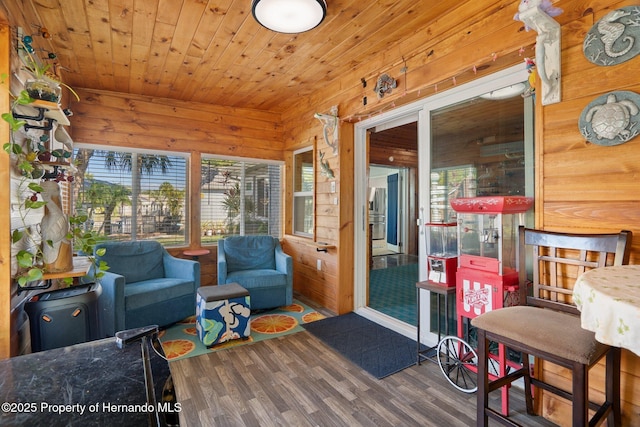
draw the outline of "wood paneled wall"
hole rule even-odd
[[[0,197],[0,223],[2,227],[0,238],[0,284],[3,288],[0,292],[0,325],[4,325],[0,329],[0,360],[11,356],[11,309],[11,264],[10,260],[11,254],[11,242],[9,229],[10,219],[10,198],[5,190],[3,197]],[[0,154],[0,185],[7,185],[3,188],[9,188],[10,178],[10,160],[8,155]],[[9,79],[0,79],[0,108],[3,112],[8,110],[10,104],[9,93]],[[0,47],[10,46],[10,29],[4,22],[4,18],[0,12]],[[0,52],[0,70],[9,70],[9,50],[2,48]],[[9,140],[9,125],[4,120],[0,120],[0,139],[3,143]]]
[[[640,196],[637,183],[640,172],[640,138],[616,147],[602,147],[586,142],[579,132],[577,122],[582,109],[597,96],[612,90],[631,90],[640,93],[640,84],[637,79],[640,69],[640,57],[618,66],[605,68],[593,65],[584,58],[582,47],[584,36],[594,23],[612,9],[635,3],[567,0],[553,2],[565,12],[556,18],[562,24],[562,102],[542,108],[538,98],[536,110],[536,227],[569,232],[606,232],[628,229],[640,236]],[[399,43],[403,50],[418,52],[401,63],[392,48],[381,52],[379,58],[372,58],[370,69],[357,69],[300,102],[300,108],[283,114],[287,150],[298,148],[301,141],[317,138],[321,144],[321,126],[312,119],[314,112],[326,112],[331,105],[338,105],[343,125],[432,94],[452,86],[524,61],[524,56],[534,56],[535,33],[511,22],[517,1],[480,1],[466,9],[446,15],[410,39]],[[334,311],[340,312],[338,298],[352,298],[340,275],[343,269],[353,270],[353,263],[341,264],[343,248],[347,253],[353,250],[353,241],[344,249],[338,240],[336,250],[326,254],[338,261],[339,274],[315,271],[316,248],[286,236],[287,247],[295,254],[296,280],[304,280],[297,288]],[[640,425],[640,358],[624,350],[622,388],[624,426]],[[379,101],[360,84],[363,77],[370,81],[385,71],[398,79],[398,87],[403,89]],[[560,425],[570,425],[570,403],[545,394],[541,410],[545,417]],[[341,187],[353,187],[353,182],[344,172],[353,170],[353,152],[344,157],[329,159]],[[353,211],[342,209],[316,209],[317,223],[336,224],[353,217]],[[555,376],[560,384],[569,385],[570,373],[556,367],[540,366],[539,375]],[[599,367],[592,374],[592,399],[597,400],[602,394],[603,368]],[[640,263],[640,237],[633,242],[631,263]],[[319,228],[316,240],[329,237]],[[324,179],[318,176],[318,192],[322,191]],[[405,75],[399,72],[401,66],[408,67]],[[362,102],[363,95],[369,97],[366,107]],[[467,72],[475,67],[476,73]],[[327,266],[334,265],[327,259]]]
[[[582,111],[592,100],[605,93],[616,90],[640,91],[640,83],[637,78],[640,68],[640,57],[612,67],[602,67],[591,64],[585,57],[582,51],[584,36],[598,20],[613,9],[636,4],[637,2],[615,2],[559,2],[566,12],[573,5],[584,5],[584,13],[578,16],[572,14],[562,21],[562,102],[537,109],[536,131],[538,144],[536,164],[536,225],[548,230],[591,233],[616,231],[626,229],[633,231],[631,264],[640,263],[640,195],[637,182],[640,175],[640,142],[638,138],[616,147],[603,147],[585,141],[578,129],[578,119]],[[622,395],[623,425],[640,425],[640,358],[623,349],[622,372]],[[542,411],[545,417],[561,425],[567,425],[571,408],[569,403],[551,396],[544,396]],[[552,379],[562,386],[569,386],[570,373],[550,364],[539,367],[539,375]],[[601,363],[590,376],[592,383],[591,397],[595,400],[602,399],[604,369]]]
[[[76,90],[82,100],[71,105],[74,114],[72,126],[74,141],[96,144],[187,152],[209,153],[228,156],[282,160],[284,144],[279,114],[255,110],[223,107],[208,104],[190,103],[166,99],[84,89],[80,88]]]
[[[73,106],[73,136],[76,141],[105,145],[133,146],[152,149],[191,151],[196,159],[199,152],[285,160],[290,181],[291,151],[316,142],[334,171],[338,204],[333,203],[329,179],[316,173],[316,240],[336,245],[324,254],[306,240],[287,235],[283,242],[284,249],[294,256],[295,288],[338,314],[349,311],[353,303],[353,122],[515,64],[522,63],[524,56],[532,56],[536,35],[512,19],[518,2],[511,0],[490,1],[482,0],[444,15],[426,28],[417,29],[414,36],[395,45],[382,47],[377,57],[325,86],[319,82],[318,89],[312,96],[301,98],[296,109],[289,110],[282,115],[158,99],[95,91],[81,91],[82,102]],[[592,25],[612,8],[636,4],[630,1],[560,0],[553,3],[565,12],[556,18],[562,25],[562,103],[536,108],[536,226],[550,230],[592,232],[628,229],[640,236],[640,196],[637,183],[640,172],[640,138],[615,147],[602,147],[584,142],[576,123],[582,110],[595,97],[613,90],[639,91],[640,57],[613,67],[598,67],[588,62],[582,53],[582,39]],[[627,351],[623,353],[623,425],[640,425],[640,359]],[[342,120],[340,151],[335,157],[323,142],[321,123],[312,117],[315,112],[327,112],[332,105],[338,105]],[[569,411],[567,402],[545,396],[544,416],[561,425],[568,425]],[[377,101],[371,89],[376,78],[385,71],[398,79],[398,91]],[[569,373],[546,366],[540,373],[566,383]],[[602,369],[595,369],[593,398],[601,394]],[[632,263],[640,263],[640,238],[633,242]],[[215,251],[203,260],[214,266]],[[199,247],[199,240],[192,232],[192,247]],[[191,201],[193,206],[199,206],[197,191]],[[316,270],[317,258],[322,260],[322,270]],[[362,88],[361,78],[371,83]],[[190,189],[200,188],[194,181]],[[363,95],[369,99],[363,106]]]

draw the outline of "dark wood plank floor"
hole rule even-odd
[[[476,395],[459,392],[448,383],[436,364],[427,361],[380,380],[372,376],[344,358],[309,333],[305,331],[286,336],[223,350],[170,363],[179,402],[183,405],[180,416],[181,426],[438,426],[475,426]],[[527,426],[553,426],[542,417],[526,417],[521,390],[511,389],[510,406],[518,421]]]

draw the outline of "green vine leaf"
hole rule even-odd
[[[29,183],[28,186],[28,188],[32,191],[39,193],[41,193],[43,190],[42,186],[38,183]]]
[[[18,229],[14,229],[12,233],[12,243],[14,244],[18,242],[23,238],[24,235],[25,234]]]
[[[14,118],[12,113],[3,113],[1,116],[3,120],[7,122],[10,126],[12,131],[16,131],[20,129],[26,122],[25,120],[19,119]]]
[[[42,270],[38,268],[33,268],[28,270],[26,274],[18,277],[18,282],[19,286],[24,287],[29,283],[34,281],[38,281],[42,279],[44,274]]]
[[[46,205],[48,203],[45,201],[33,201],[30,199],[26,199],[24,205],[25,203],[25,208],[30,209],[38,209]]]
[[[23,250],[20,250],[16,256],[16,259],[18,263],[19,267],[26,268],[32,267],[33,261],[33,254],[27,251]]]
[[[16,99],[15,102],[18,104],[23,105],[27,105],[32,103],[36,100],[32,98],[31,98],[26,90],[22,90],[19,95]]]
[[[25,159],[18,164],[19,169],[27,173],[30,173],[34,171],[34,168],[32,163]]]
[[[73,216],[69,218],[70,223],[73,224],[82,224],[86,222],[88,218],[88,216],[86,215],[76,215],[78,216]]]

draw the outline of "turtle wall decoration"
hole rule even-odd
[[[640,132],[640,95],[629,91],[614,91],[599,97],[587,105],[581,114],[579,121],[579,128],[582,135],[589,141],[595,144],[605,146],[612,146],[624,143],[636,137]]]

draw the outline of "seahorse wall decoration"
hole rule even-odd
[[[600,19],[586,34],[583,44],[583,51],[586,58],[591,62],[597,65],[606,66],[616,65],[633,58],[640,53],[640,44],[637,39],[640,35],[640,6],[629,6],[613,10]]]
[[[631,36],[626,36],[620,40],[627,44],[626,48],[617,52],[613,48],[614,43],[622,36],[625,30],[625,25],[614,21],[631,14],[622,9],[618,9],[611,12],[601,19],[597,27],[600,34],[602,34],[601,40],[603,43],[606,54],[611,57],[617,57],[627,54],[633,46],[634,40]]]
[[[330,179],[332,179],[335,177],[333,172],[329,165],[328,161],[324,159],[325,154],[320,150],[318,151],[320,159],[321,174],[326,177]]]

